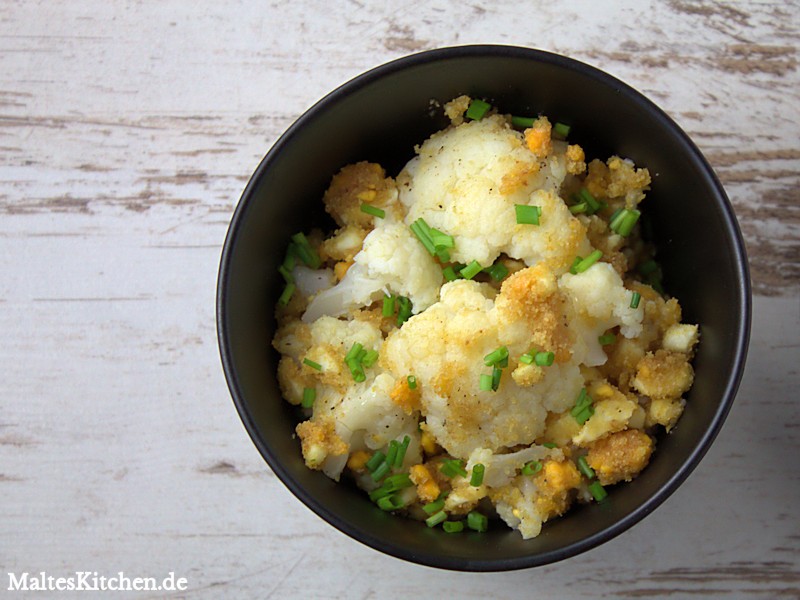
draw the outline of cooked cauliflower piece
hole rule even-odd
[[[653,439],[641,430],[628,429],[610,435],[592,443],[589,448],[586,459],[590,467],[594,470],[599,482],[603,485],[610,485],[622,481],[631,481],[647,464],[654,448]]]
[[[641,393],[654,399],[663,398],[677,398],[691,387],[694,376],[693,369],[686,354],[664,350],[659,350],[654,353],[649,353],[639,361],[635,377],[632,383],[634,388]]]
[[[687,354],[691,353],[699,338],[698,328],[697,325],[685,324],[676,324],[669,327],[664,334],[662,345],[663,349],[676,352]]]

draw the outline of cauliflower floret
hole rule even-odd
[[[665,427],[668,432],[674,427],[682,414],[685,406],[685,401],[681,398],[658,398],[652,400],[647,408],[645,426],[661,425]]]
[[[573,443],[579,446],[584,446],[609,434],[625,429],[637,410],[639,404],[619,394],[609,399],[594,403],[594,413],[586,422],[573,438]]]
[[[379,164],[362,161],[342,168],[333,178],[323,198],[326,210],[340,226],[350,225],[367,230],[372,228],[375,218],[361,210],[361,204],[365,203],[384,209],[402,219],[402,208],[397,201],[397,189],[394,179],[385,177],[385,171]]]
[[[401,202],[409,209],[405,222],[410,223],[421,217],[431,226],[455,237],[456,243],[450,254],[454,261],[468,263],[475,259],[483,266],[491,265],[501,253],[524,260],[530,265],[546,258],[559,273],[567,270],[576,253],[583,252],[588,248],[583,227],[556,194],[566,174],[566,160],[563,153],[539,160],[525,145],[522,134],[513,130],[502,115],[492,115],[477,121],[470,121],[435,134],[418,148],[418,156],[411,160],[397,177]],[[516,224],[515,204],[538,205],[543,210],[539,226]]]
[[[688,354],[692,352],[694,346],[697,342],[699,338],[698,326],[689,324],[674,324],[664,334],[662,342],[662,347],[666,350]]]
[[[301,440],[302,451],[306,465],[311,469],[322,469],[324,464],[329,457],[347,457],[348,445],[335,432],[335,424],[332,418],[303,421],[297,425],[296,430],[298,436]]]
[[[572,300],[577,318],[572,322],[585,344],[586,352],[582,362],[588,366],[595,366],[604,364],[608,358],[597,338],[609,329],[620,325],[620,333],[628,339],[637,336],[642,330],[643,311],[641,307],[635,309],[630,307],[632,293],[624,287],[622,280],[610,264],[599,261],[581,274],[566,273],[560,277],[560,285]]]
[[[655,353],[649,353],[638,363],[635,377],[632,382],[633,387],[641,393],[654,399],[661,398],[677,398],[691,387],[694,377],[694,372],[687,355],[666,350],[659,350]]]
[[[644,192],[649,188],[651,178],[648,169],[644,168],[637,169],[632,161],[622,159],[617,156],[612,156],[604,163],[597,159],[591,161],[588,166],[588,175],[585,182],[586,187],[590,193],[599,198],[624,198],[625,205],[632,208],[636,206],[645,196]]]
[[[599,482],[603,485],[610,485],[624,480],[631,481],[647,464],[652,453],[654,446],[652,439],[644,432],[632,429],[628,429],[608,436],[591,444],[586,459],[590,467],[594,470]]]
[[[441,269],[405,225],[398,223],[387,223],[373,230],[364,240],[363,249],[354,257],[354,264],[349,268],[341,281],[333,287],[320,293],[312,299],[303,317],[303,321],[312,322],[323,315],[339,316],[356,307],[368,305],[383,295],[386,291],[408,297],[412,303],[412,309],[415,313],[424,310],[436,301],[439,288],[443,280]]]
[[[319,253],[320,257],[323,261],[330,259],[340,261],[351,262],[354,257],[361,249],[365,238],[368,234],[369,230],[354,226],[346,226],[341,228],[332,236],[323,241],[320,246]]]
[[[557,448],[548,448],[544,446],[533,445],[511,453],[495,453],[487,448],[477,448],[470,454],[466,467],[470,473],[476,464],[483,464],[485,468],[483,482],[487,486],[491,488],[498,488],[509,484],[514,477],[518,474],[525,464],[531,461],[542,461],[548,459],[559,460],[563,459],[563,452]]]

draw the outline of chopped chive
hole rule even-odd
[[[607,333],[598,337],[598,342],[603,346],[613,344],[616,340],[616,335],[612,333]]]
[[[448,477],[454,477],[457,475],[466,478],[467,474],[462,461],[458,459],[448,459],[443,462],[439,470]]]
[[[622,208],[617,208],[612,214],[608,221],[608,225],[610,230],[615,231],[628,209]]]
[[[445,521],[442,523],[442,527],[446,533],[456,533],[461,532],[464,528],[463,521]]]
[[[516,220],[517,224],[526,224],[539,225],[539,218],[541,214],[541,208],[537,206],[515,204]]]
[[[286,284],[277,302],[282,306],[287,306],[293,294],[296,289],[296,285],[290,282]]]
[[[550,442],[546,442],[541,445],[543,446],[550,449],[554,449],[558,447],[557,446],[555,443]]]
[[[477,487],[482,484],[485,471],[485,467],[482,463],[478,463],[473,466],[470,482],[470,486]]]
[[[631,233],[641,214],[639,210],[632,209],[627,211],[626,215],[618,227],[617,231],[621,236],[626,237]]]
[[[410,228],[415,235],[423,245],[430,255],[435,255],[436,249],[431,238],[431,232],[430,228],[424,220],[423,218],[419,218],[410,225]]]
[[[580,456],[577,460],[577,464],[579,471],[589,479],[593,479],[595,477],[595,473],[593,469],[589,465],[585,457],[586,456]]]
[[[587,214],[593,214],[603,208],[603,203],[602,203],[595,199],[593,195],[585,188],[581,188],[579,192],[580,198],[586,203],[587,207]]]
[[[448,282],[453,281],[460,278],[453,267],[454,266],[448,266],[444,268],[443,267],[442,272],[445,278]]]
[[[453,248],[455,245],[454,239],[453,237],[442,232],[435,228],[431,228],[431,239],[436,249],[447,248]]]
[[[362,366],[368,368],[374,365],[377,361],[379,357],[379,354],[377,350],[370,350],[366,352],[361,361]]]
[[[399,469],[402,465],[409,446],[411,441],[410,436],[406,435],[401,443],[398,444],[398,448],[397,453],[394,460],[394,467]]]
[[[570,206],[569,209],[572,214],[577,214],[586,212],[588,207],[585,202],[581,202]]]
[[[367,203],[362,203],[360,206],[360,210],[365,213],[382,219],[385,218],[385,211],[382,209],[371,205]]]
[[[410,374],[407,378],[407,382],[409,389],[413,390],[416,389],[417,385],[417,381],[415,376]]]
[[[309,267],[313,269],[317,269],[321,266],[322,262],[319,256],[303,233],[300,232],[290,237],[294,243],[294,250],[300,259]]]
[[[322,369],[322,365],[318,363],[307,358],[304,358],[303,363],[308,366],[316,370],[321,371]]]
[[[553,132],[562,139],[566,138],[569,134],[570,130],[570,126],[560,122],[556,122],[553,127]]]
[[[480,374],[479,387],[481,391],[488,391],[492,390],[492,375],[486,374]]]
[[[519,358],[519,362],[529,365],[533,364],[533,363],[535,359],[534,355],[530,353],[523,353]]]
[[[630,307],[635,309],[638,308],[641,297],[640,293],[638,292],[633,292],[631,299],[630,306]]]
[[[534,359],[537,366],[551,366],[554,361],[554,352],[547,352],[541,351],[536,353]]]
[[[472,120],[481,120],[488,112],[491,107],[487,102],[479,99],[472,99],[470,104],[466,112],[466,117]]]
[[[397,322],[398,327],[404,323],[411,317],[412,313],[412,303],[410,299],[404,296],[400,296],[396,299],[399,305],[398,311]]]
[[[577,274],[575,270],[577,266],[583,259],[579,254],[574,260],[569,270],[570,273],[575,274]]]
[[[414,485],[409,476],[408,473],[399,473],[386,477],[386,478],[381,486],[393,492],[410,487]],[[402,445],[398,446],[402,448]]]
[[[301,402],[302,408],[311,408],[313,405],[316,398],[316,392],[315,388],[311,388],[305,387],[303,393],[303,397]]]
[[[367,462],[365,465],[367,469],[370,473],[374,472],[385,460],[385,455],[381,451],[377,451]]]
[[[581,410],[575,417],[576,421],[581,425],[582,425],[592,417],[595,411],[594,406],[590,405]]]
[[[646,276],[657,271],[659,267],[657,262],[653,258],[639,265],[638,270],[642,275]]]
[[[358,342],[355,342],[350,349],[345,357],[345,362],[348,362],[357,358],[359,354],[363,348],[362,344]]]
[[[373,502],[377,502],[381,498],[386,497],[394,493],[394,489],[385,485],[380,486],[369,493],[369,497]]]
[[[394,295],[389,295],[391,296],[384,295],[383,302],[382,312],[382,316],[386,317],[390,317],[394,315],[395,309],[395,299]]]
[[[477,512],[473,511],[467,514],[467,526],[471,529],[480,532],[485,532],[488,528],[488,518],[484,515]]]
[[[496,392],[499,388],[500,383],[503,371],[498,366],[494,366],[492,376],[492,390]]]
[[[388,462],[384,461],[372,472],[371,477],[375,482],[379,481],[383,477],[389,473],[391,467]]]
[[[378,499],[377,502],[378,507],[385,511],[389,512],[397,510],[403,507],[404,505],[401,499],[396,495],[388,495],[390,496],[385,496]]]
[[[533,475],[537,473],[542,470],[543,466],[540,461],[534,460],[535,461],[530,461],[524,465],[521,471],[523,475]]]
[[[509,272],[507,268],[501,262],[497,262],[490,266],[483,269],[483,271],[487,273],[491,276],[493,280],[497,281],[501,281],[507,276]]]
[[[535,117],[528,117],[512,116],[511,122],[514,127],[526,129],[532,127],[536,119]]]
[[[426,504],[422,506],[423,511],[430,515],[436,514],[442,510],[445,504],[445,498],[440,498],[435,501]]]
[[[290,244],[288,248],[283,262],[281,266],[286,270],[290,272],[293,270],[296,264],[296,260],[295,258],[296,254],[294,250],[293,244]]]
[[[440,263],[448,263],[451,259],[449,252],[446,248],[437,248],[435,252],[437,258],[439,259]]]
[[[608,494],[604,487],[600,483],[599,481],[593,481],[588,487],[589,491],[597,502],[602,502],[606,498]]]
[[[294,283],[294,278],[291,270],[286,268],[283,264],[278,268],[279,272],[287,283]]]
[[[395,440],[391,440],[388,447],[385,459],[387,464],[390,468],[394,466],[395,461],[396,457],[399,447],[399,443]]]
[[[583,273],[599,260],[602,256],[602,251],[598,250],[595,250],[585,258],[582,259],[576,263],[575,262],[570,270],[573,274]]]
[[[440,511],[427,518],[425,522],[427,526],[432,528],[441,523],[447,519],[447,515],[444,510],[440,510]]]
[[[491,352],[484,357],[484,364],[487,366],[492,366],[497,364],[508,358],[508,348],[505,346],[501,346]]]
[[[577,399],[576,398],[575,406],[571,409],[570,413],[580,425],[583,425],[594,413],[593,401],[584,388],[582,388]]]
[[[354,381],[358,382],[362,382],[366,380],[366,375],[363,368],[362,364],[356,360],[352,359],[346,363],[348,366]]]
[[[474,260],[466,266],[460,270],[460,274],[466,279],[470,280],[471,279],[481,272],[482,268],[478,261]]]

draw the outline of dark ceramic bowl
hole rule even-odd
[[[276,143],[255,171],[233,216],[222,255],[218,284],[217,321],[222,364],[236,408],[257,449],[285,485],[308,507],[343,533],[384,553],[425,565],[467,571],[499,571],[543,565],[578,554],[618,535],[656,508],[683,482],[709,448],[730,409],[744,366],[749,333],[751,302],[746,256],[739,228],[724,190],[698,149],[671,119],[635,90],[599,70],[558,55],[518,47],[465,46],[423,52],[378,67],[337,88],[302,115]],[[667,292],[681,300],[685,322],[699,323],[702,337],[695,361],[696,379],[678,428],[661,438],[651,463],[633,483],[611,487],[609,502],[580,506],[546,524],[540,536],[527,541],[501,523],[484,533],[451,534],[382,512],[360,491],[305,467],[294,431],[297,415],[282,398],[275,378],[278,356],[269,346],[275,327],[272,308],[284,284],[277,270],[292,232],[308,228],[312,220],[330,230],[320,200],[333,174],[348,163],[363,160],[379,162],[394,176],[413,154],[413,146],[448,123],[439,109],[431,111],[431,99],[442,103],[464,93],[489,100],[505,112],[530,115],[540,113],[572,125],[571,139],[585,148],[588,157],[624,156],[649,169],[653,177],[652,190],[643,206],[651,217]]]

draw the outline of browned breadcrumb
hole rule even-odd
[[[526,322],[530,330],[530,337],[534,346],[549,349],[555,353],[555,362],[560,363],[567,362],[571,357],[571,348],[574,340],[565,319],[565,295],[559,291],[554,273],[543,262],[525,269],[508,276],[503,282],[500,293],[496,299],[496,307],[502,315],[505,322]]]
[[[570,460],[558,461],[551,460],[544,462],[542,470],[534,477],[538,492],[536,499],[537,512],[541,515],[543,521],[562,514],[566,511],[571,502],[571,491],[579,486],[581,479],[580,475],[574,463]]]
[[[464,122],[464,114],[470,106],[471,99],[468,95],[462,95],[448,102],[444,106],[444,110],[445,114],[450,120],[453,125],[457,126]]]
[[[687,355],[662,349],[654,353],[649,352],[638,363],[635,377],[632,382],[633,387],[641,393],[654,399],[665,398],[677,398],[691,387],[694,376],[694,372]]]
[[[306,465],[312,469],[320,469],[325,459],[329,456],[337,456],[349,453],[349,446],[335,432],[335,421],[329,417],[314,420],[310,420],[299,423],[296,428],[297,434],[301,441],[302,451]]]
[[[532,126],[524,131],[524,136],[528,149],[538,158],[546,158],[552,151],[551,131],[552,127],[547,117],[541,116],[533,122]]]
[[[593,196],[601,198],[625,198],[627,206],[633,207],[644,198],[644,193],[649,187],[651,180],[649,172],[646,168],[637,169],[633,164],[617,156],[613,156],[605,163],[597,159],[592,160],[588,166],[588,173],[584,185]]]
[[[433,502],[439,497],[441,490],[437,482],[428,465],[422,464],[417,464],[409,468],[409,476],[411,480],[417,488],[417,494],[421,501],[426,502]]]
[[[637,338],[639,345],[648,350],[654,350],[660,347],[665,332],[672,326],[681,322],[681,307],[677,300],[673,298],[666,300],[649,285],[630,280],[626,282],[626,286],[632,291],[640,293],[641,297],[640,304],[644,310],[642,325],[642,332]]]
[[[590,444],[586,459],[590,467],[594,470],[599,482],[603,485],[610,485],[623,480],[630,481],[647,465],[654,447],[653,440],[644,432],[634,429],[629,429],[611,434]]]
[[[304,388],[312,385],[313,378],[310,373],[306,372],[294,359],[288,356],[283,356],[279,362],[277,376],[278,374],[278,382],[284,398],[290,403],[297,406],[302,400]]]
[[[319,256],[324,261],[336,261],[351,262],[356,254],[361,250],[364,239],[370,230],[351,225],[339,228],[336,233],[323,241],[319,247]]]
[[[421,388],[419,383],[413,391],[409,386],[407,379],[398,379],[390,395],[391,400],[407,414],[410,415],[415,411],[420,409]]]
[[[585,156],[584,150],[579,145],[575,144],[576,145],[568,145],[566,152],[566,164],[567,172],[571,174],[576,175],[583,173],[586,169]]]
[[[636,367],[645,354],[645,350],[634,340],[622,337],[618,337],[617,341],[613,345],[606,349],[608,359],[606,363],[597,369],[621,390],[626,391],[630,390],[630,381],[633,377],[636,371]]]
[[[391,178],[385,176],[385,171],[379,164],[362,161],[342,168],[333,178],[323,198],[326,210],[336,221],[339,226],[354,225],[366,230],[372,229],[374,217],[360,210],[361,204],[366,203],[378,207],[386,208],[397,203],[397,191],[395,181]]]
[[[506,195],[511,194],[527,185],[531,177],[537,174],[539,170],[539,163],[534,161],[530,162],[515,161],[514,167],[504,174],[502,178],[499,190],[501,194]]]

